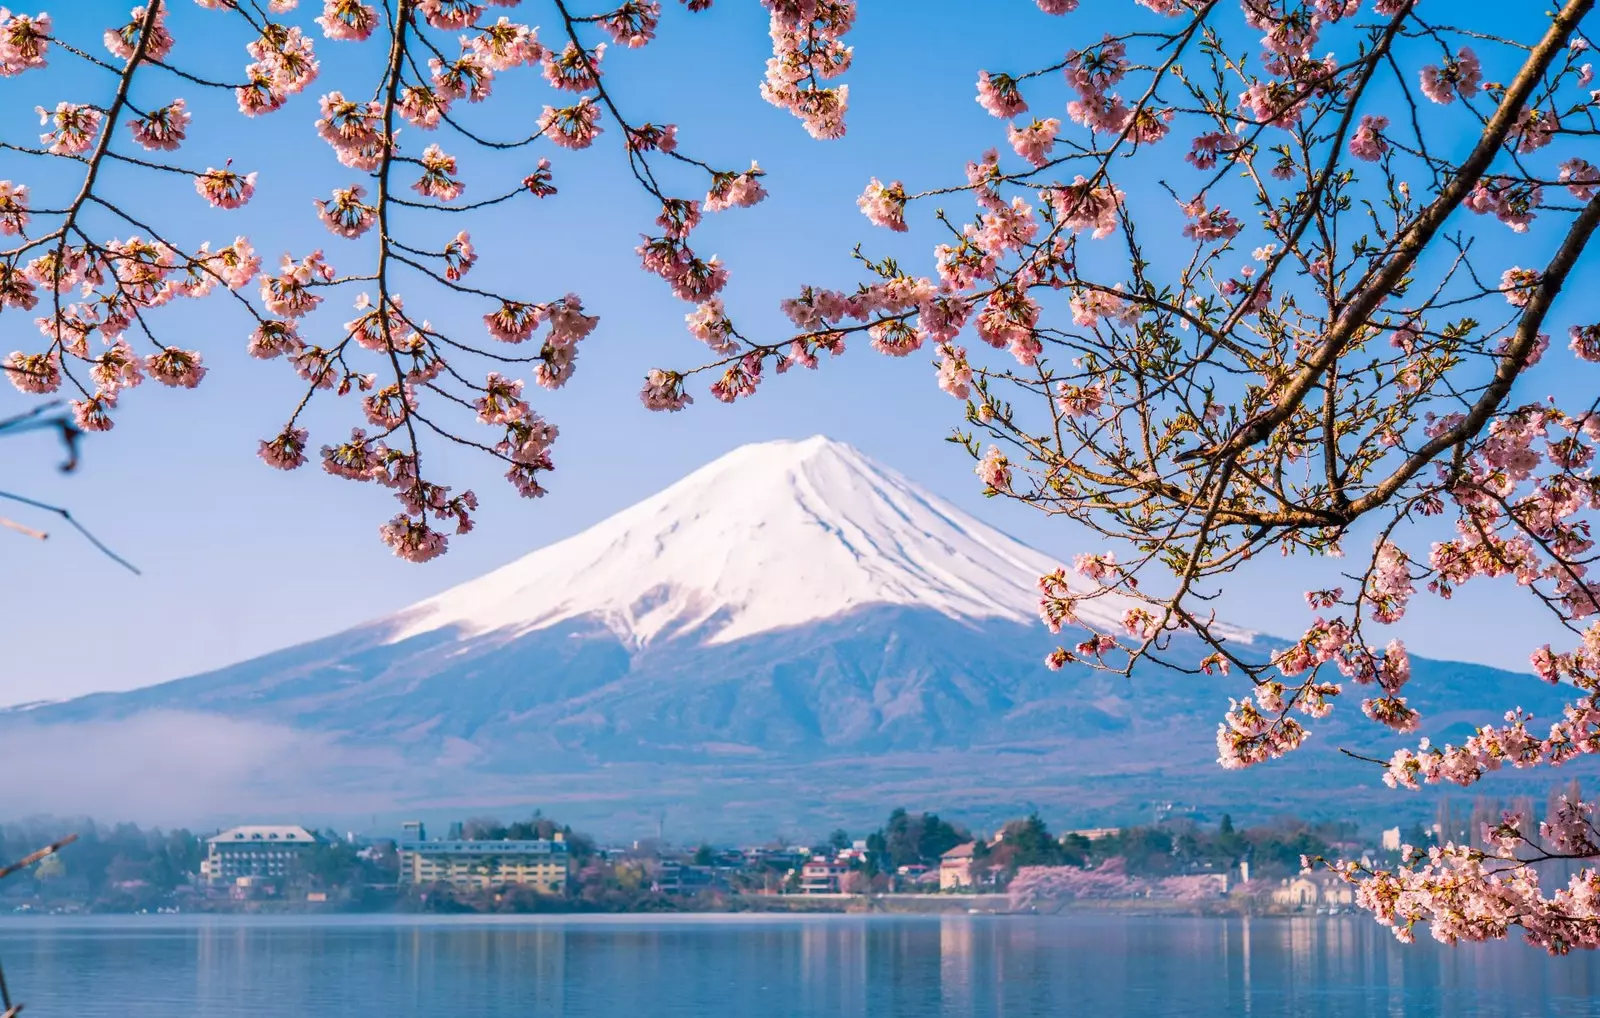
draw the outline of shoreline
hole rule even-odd
[[[660,918],[706,916],[795,917],[839,915],[868,916],[1060,916],[1101,914],[1151,918],[1332,918],[1356,913],[1351,909],[1310,911],[1263,907],[1250,899],[1234,898],[1194,901],[1131,898],[1069,900],[1042,908],[1013,909],[1006,894],[941,895],[888,893],[875,895],[765,895],[731,896],[713,901],[666,899],[641,908],[607,908],[568,899],[551,899],[531,908],[476,909],[464,907],[429,908],[414,900],[404,899],[382,903],[256,901],[236,902],[220,900],[197,902],[195,907],[168,909],[117,909],[69,905],[65,907],[31,907],[0,912],[0,919],[164,916],[193,917],[257,917],[280,918],[389,917],[415,919],[486,919],[600,917]]]
[[[860,923],[974,921],[1058,921],[1062,922],[1137,921],[1256,921],[1273,924],[1294,920],[1347,920],[1363,918],[1355,913],[1320,914],[1154,913],[1093,909],[1072,909],[1051,913],[991,912],[975,913],[801,912],[554,913],[432,914],[389,912],[288,913],[33,913],[0,915],[0,931],[36,929],[56,925],[68,927],[144,928],[165,925],[175,928],[250,926],[293,928],[303,926],[398,928],[452,928],[536,926],[686,926],[701,923],[726,923],[736,925],[842,922]]]

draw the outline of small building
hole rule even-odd
[[[241,878],[250,878],[250,883],[266,880],[281,880],[292,873],[296,861],[302,858],[320,842],[317,836],[300,825],[245,825],[223,831],[207,841],[207,854],[201,863],[201,881],[209,885],[239,887]]]
[[[938,883],[941,891],[973,887],[972,865],[975,846],[975,842],[968,842],[944,852],[940,859]]]
[[[932,867],[918,863],[905,865],[897,868],[896,873],[900,883],[907,886],[936,885],[939,878],[938,871]]]
[[[280,878],[261,876],[241,876],[236,878],[229,890],[229,895],[232,899],[240,901],[278,897]]]
[[[1121,833],[1121,829],[1113,827],[1103,827],[1099,828],[1079,829],[1066,832],[1061,836],[1063,841],[1071,837],[1077,837],[1092,842],[1115,836]]]
[[[471,840],[458,838],[429,841],[421,824],[411,824],[407,827],[416,832],[416,840],[402,841],[397,845],[400,884],[417,886],[441,883],[457,889],[478,890],[509,885],[524,886],[544,893],[559,894],[565,890],[570,866],[569,848],[559,831],[554,839],[510,840]]]
[[[657,868],[653,882],[654,889],[668,896],[689,895],[725,887],[725,882],[716,867],[686,864],[678,861],[662,861]]]
[[[1399,852],[1402,844],[1400,827],[1396,827],[1383,830],[1381,837],[1381,849],[1387,852]]]
[[[813,856],[805,861],[800,870],[800,894],[832,894],[841,892],[844,878],[849,871],[849,865],[845,862],[820,856]]]

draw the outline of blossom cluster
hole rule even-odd
[[[319,457],[309,431],[309,406],[325,394],[354,401],[358,425],[319,449],[327,473],[388,486],[402,506],[379,534],[400,558],[423,562],[447,550],[447,530],[469,531],[478,496],[440,483],[422,461],[430,439],[467,445],[502,461],[509,483],[524,497],[542,496],[557,432],[523,396],[524,379],[551,390],[572,378],[580,345],[599,323],[577,294],[539,298],[501,293],[478,282],[480,253],[469,228],[416,237],[400,207],[459,213],[558,193],[552,157],[595,145],[609,129],[645,188],[661,202],[660,232],[640,247],[645,265],[699,310],[689,317],[712,350],[726,351],[738,342],[716,296],[728,274],[717,258],[696,255],[688,238],[703,214],[753,205],[765,198],[761,168],[720,170],[681,153],[675,124],[624,121],[623,98],[607,90],[608,53],[639,49],[655,39],[663,15],[659,0],[628,0],[590,15],[553,0],[557,37],[514,17],[517,0],[410,0],[387,6],[366,0],[277,0],[263,6],[196,0],[210,15],[179,15],[175,0],[147,0],[103,32],[109,63],[78,46],[56,45],[50,15],[0,12],[0,76],[45,71],[53,61],[93,61],[117,71],[114,102],[62,101],[38,111],[42,127],[36,158],[74,161],[86,184],[69,209],[36,212],[27,182],[0,179],[0,235],[20,239],[0,260],[0,306],[36,313],[43,342],[12,352],[0,366],[15,387],[30,394],[75,393],[71,408],[80,429],[108,431],[128,390],[148,378],[183,389],[201,384],[212,352],[157,342],[149,314],[167,302],[226,289],[244,311],[249,355],[286,364],[306,393],[275,435],[259,442],[262,461],[288,471]],[[248,238],[188,249],[166,236],[166,218],[116,194],[100,166],[112,160],[191,179],[195,195],[214,209],[237,210],[255,199],[262,169],[182,165],[195,128],[191,102],[182,95],[152,109],[134,100],[173,76],[186,88],[226,90],[247,119],[275,114],[303,94],[315,99],[314,130],[347,175],[311,201],[316,218],[338,241],[360,241],[366,254],[340,271],[321,249],[289,252],[268,269]],[[820,83],[847,69],[854,5],[846,0],[769,0],[775,56],[762,92],[793,111],[820,137],[842,132],[846,92]],[[502,142],[491,133],[515,111],[483,115],[504,75],[540,74],[550,98],[525,138]],[[388,55],[377,82],[327,82],[324,46],[371,46]],[[481,304],[483,327],[499,349],[419,312],[429,295],[442,289]],[[509,185],[493,192],[464,174],[461,147],[493,150],[526,166]],[[240,33],[246,59],[230,83],[187,62],[230,33]],[[652,158],[705,175],[704,200],[671,197]],[[100,239],[90,222],[104,211],[139,230],[125,239]],[[334,290],[344,290],[356,310],[341,326],[319,321]],[[685,0],[691,13],[709,8],[710,0]]]
[[[1326,864],[1356,888],[1357,902],[1405,943],[1413,942],[1419,923],[1439,942],[1450,944],[1501,939],[1520,928],[1527,942],[1555,954],[1600,947],[1600,869],[1584,866],[1569,876],[1565,885],[1546,889],[1541,864],[1564,860],[1585,860],[1600,857],[1600,832],[1593,823],[1594,805],[1562,796],[1534,831],[1527,815],[1504,813],[1498,823],[1484,824],[1473,844],[1446,843],[1425,849],[1402,845],[1402,863],[1391,872],[1355,863]]]

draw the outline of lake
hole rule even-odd
[[[14,998],[25,1001],[27,1018],[229,1018],[375,1015],[387,1018],[566,1018],[762,1018],[1123,1015],[1403,1016],[1600,1015],[1600,960],[1590,955],[1555,959],[1516,943],[1447,949],[1428,941],[1407,948],[1363,917],[1243,920],[1123,917],[1092,913],[1061,916],[573,917],[7,917],[0,920],[0,958]]]

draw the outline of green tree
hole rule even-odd
[[[1045,821],[1035,812],[1025,819],[1008,823],[1003,830],[1002,844],[1008,857],[1008,868],[1012,870],[1025,866],[1047,866],[1064,865],[1066,861],[1064,851],[1060,843],[1050,832]]]
[[[935,814],[924,813],[921,818],[920,830],[918,840],[919,861],[925,864],[935,863],[944,853],[971,838],[967,833],[944,821]]]
[[[966,831],[944,821],[935,814],[923,813],[912,815],[902,808],[897,808],[890,815],[884,828],[867,840],[870,851],[876,840],[882,843],[882,851],[887,857],[887,868],[916,864],[932,865],[948,850],[971,839]]]

